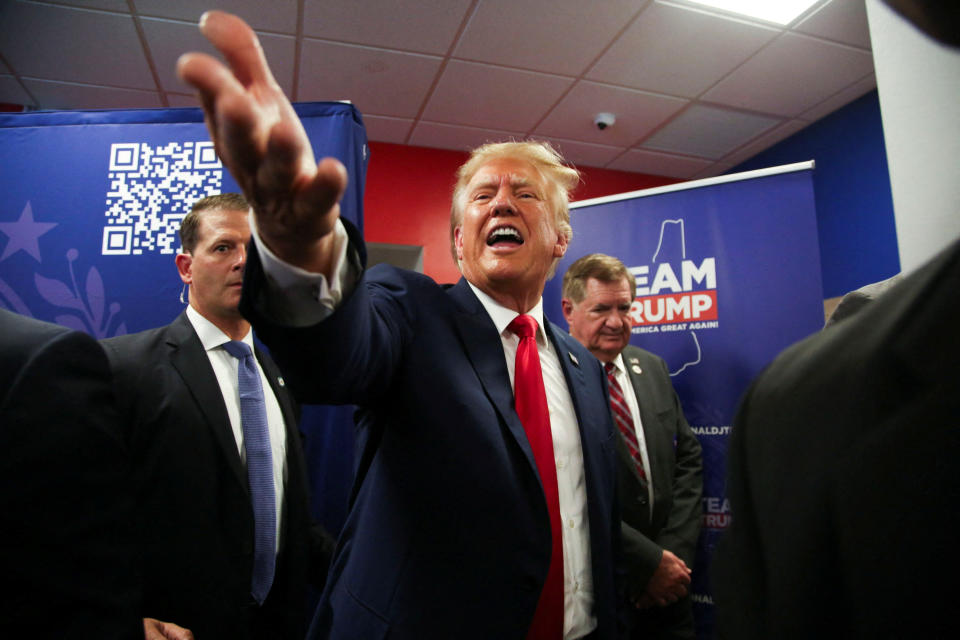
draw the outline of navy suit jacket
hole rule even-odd
[[[144,548],[144,615],[174,622],[191,629],[197,637],[250,638],[252,626],[247,618],[252,573],[254,525],[246,470],[242,463],[217,379],[202,345],[184,311],[168,326],[102,341],[113,369],[121,410],[129,425],[131,448],[136,463],[137,523]],[[318,542],[311,538],[305,470],[293,398],[281,384],[278,369],[261,351],[255,351],[280,405],[286,425],[287,470],[280,546],[274,583],[260,613],[276,638],[302,638],[305,626],[305,597],[308,574],[321,585],[324,562]]]
[[[425,276],[381,265],[369,270],[333,315],[315,326],[299,328],[279,326],[260,311],[258,301],[265,284],[256,251],[251,251],[245,275],[243,310],[273,354],[298,398],[308,402],[357,404],[360,456],[350,509],[311,630],[311,637],[344,639],[523,638],[528,630],[548,568],[552,543],[546,503],[531,450],[513,404],[513,394],[498,331],[465,279],[446,289]],[[618,632],[614,566],[619,544],[619,514],[616,496],[616,434],[608,409],[603,368],[581,345],[554,326],[544,328],[557,351],[578,418],[584,460],[598,638],[614,638]]]

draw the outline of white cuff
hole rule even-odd
[[[349,244],[347,232],[341,221],[337,219],[333,232],[333,250],[335,255],[333,283],[328,283],[326,275],[310,272],[281,260],[263,242],[257,231],[255,215],[251,207],[249,214],[251,234],[259,254],[268,285],[264,298],[264,311],[282,323],[293,326],[308,326],[316,323],[331,315],[345,295],[351,291],[356,282],[358,275],[347,259],[347,251]]]

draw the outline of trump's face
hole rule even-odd
[[[515,297],[539,297],[556,258],[562,257],[567,247],[567,239],[558,232],[555,217],[547,198],[544,177],[530,162],[514,158],[499,158],[486,163],[474,175],[464,191],[461,222],[453,234],[457,256],[466,279],[496,299],[500,295]]]
[[[604,282],[595,278],[587,278],[585,285],[585,296],[578,304],[567,298],[562,299],[563,314],[568,323],[570,334],[588,349],[595,357],[604,362],[612,361],[625,347],[629,341],[632,325],[629,314],[634,295],[626,278],[616,282]]]

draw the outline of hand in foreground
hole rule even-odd
[[[645,590],[634,603],[639,608],[648,608],[652,606],[665,606],[674,602],[687,595],[687,589],[691,581],[691,571],[683,560],[668,550],[664,549],[660,564],[649,581]]]
[[[191,631],[172,623],[164,622],[151,618],[143,618],[145,640],[195,640]]]
[[[249,26],[238,17],[221,11],[208,11],[200,19],[200,31],[226,58],[229,69],[211,56],[200,53],[186,53],[177,62],[178,76],[198,91],[210,135],[219,156],[236,180],[257,214],[257,229],[262,240],[283,260],[311,271],[327,273],[324,252],[332,238],[329,234],[339,214],[339,202],[347,183],[346,169],[336,159],[326,158],[317,165],[308,139],[299,118],[272,75],[257,37]]]

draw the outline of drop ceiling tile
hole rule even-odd
[[[55,0],[55,4],[72,6],[80,8],[105,10],[129,14],[129,6],[127,0]]]
[[[408,135],[414,123],[413,119],[405,119],[380,116],[363,116],[364,123],[368,140],[373,141],[405,144]]]
[[[723,157],[722,161],[729,163],[732,167],[750,159],[803,129],[811,123],[807,121],[799,120],[789,120],[758,137],[732,153]]]
[[[605,0],[601,5],[581,0],[484,0],[477,8],[454,51],[454,57],[565,75],[580,75],[613,39],[619,31],[644,4],[646,0]]]
[[[346,45],[314,40],[305,40],[301,56],[300,85],[297,100],[303,101],[351,100],[363,114],[411,118],[416,116],[440,67],[441,58],[362,46]],[[310,61],[323,61],[322,64],[311,64]]]
[[[792,29],[793,30],[862,48],[871,50],[871,44],[864,0],[833,0],[823,6]]]
[[[172,93],[167,92],[167,97],[170,107],[177,108],[182,108],[187,107],[198,108],[201,106],[199,101],[195,95]]]
[[[716,160],[741,145],[743,141],[754,137],[778,124],[780,119],[699,104],[696,104],[672,120],[668,124],[641,143],[643,148],[678,153]]]
[[[689,103],[685,100],[591,82],[579,82],[549,114],[535,130],[536,135],[560,138],[628,148]],[[612,112],[616,117],[616,123],[601,131],[593,124],[597,112]]]
[[[715,163],[708,160],[685,157],[651,151],[632,149],[611,163],[607,168],[656,175],[687,179]]]
[[[710,87],[773,39],[780,31],[765,27],[673,5],[652,3],[586,75],[589,79],[667,94],[694,98]]]
[[[5,6],[3,17],[3,27],[0,31],[0,52],[12,68],[23,77],[28,77],[134,88],[155,89],[132,18],[115,14],[19,2]]]
[[[871,91],[877,89],[876,75],[872,73],[865,78],[848,86],[811,109],[801,114],[799,118],[812,122],[826,116]]]
[[[718,176],[723,174],[731,169],[733,165],[725,162],[718,162],[695,174],[691,178],[692,180],[696,180]]]
[[[195,0],[136,0],[137,13],[142,16],[167,18],[185,21],[193,25],[197,25],[201,16],[206,10],[215,8],[233,13],[241,17],[255,30],[259,30],[292,35],[296,33],[297,11],[297,0],[271,0],[267,3],[263,0],[220,0],[208,3]]]
[[[158,93],[153,91],[134,90],[41,80],[25,79],[24,83],[39,102],[39,106],[44,109],[115,109],[138,108],[159,108],[163,106]]]
[[[424,111],[423,117],[430,121],[516,131],[527,131],[534,126],[572,83],[572,79],[540,73],[508,69],[489,65],[455,61],[451,61],[444,71],[439,82]]]
[[[222,59],[211,44],[202,36],[196,25],[164,19],[145,18],[141,20],[146,39],[152,55],[162,87],[168,91],[187,92],[191,89],[176,76],[176,62],[181,54],[191,51],[205,52]],[[287,95],[291,95],[293,84],[293,61],[295,49],[295,39],[289,36],[273,35],[257,33],[270,66],[278,83]]]
[[[0,75],[0,102],[9,104],[22,105],[29,105],[33,106],[33,100],[13,76],[7,75]]]
[[[566,161],[572,163],[578,167],[586,166],[593,167],[605,167],[614,159],[626,151],[626,148],[607,146],[554,138],[536,137],[536,139],[546,141],[559,151]]]
[[[525,139],[522,133],[490,129],[476,128],[421,121],[415,126],[408,145],[469,151],[485,143]]]
[[[470,0],[347,0],[336,2],[329,0],[306,0],[304,7],[304,36],[433,54],[445,54],[451,46],[471,4]]]
[[[800,114],[848,86],[857,82],[873,72],[872,54],[865,51],[798,34],[786,33],[740,67],[703,96],[705,100],[762,112],[792,117]]]

